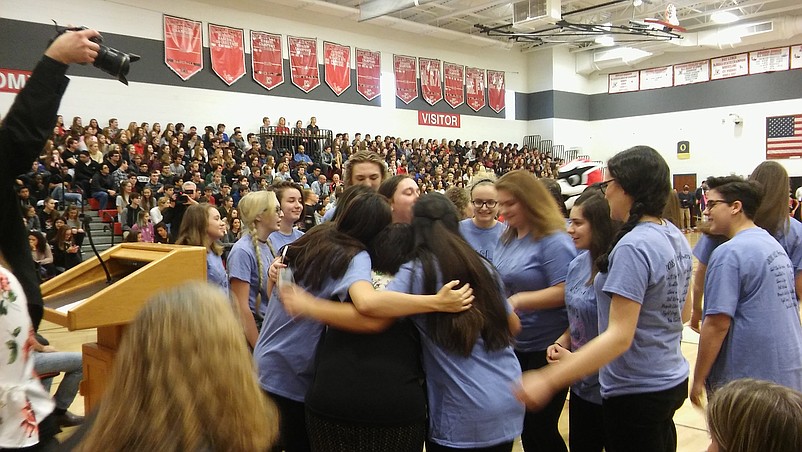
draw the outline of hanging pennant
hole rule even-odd
[[[416,58],[414,57],[399,55],[394,55],[394,70],[396,89],[396,95],[403,103],[408,104],[418,97],[416,62]]]
[[[465,85],[467,104],[475,111],[479,111],[486,105],[485,96],[485,86],[484,69],[466,67],[465,72]]]
[[[443,65],[443,72],[445,89],[444,99],[452,108],[456,108],[464,103],[465,99],[464,82],[464,66],[452,63],[444,62]]]
[[[441,62],[439,59],[419,58],[419,67],[421,90],[421,94],[424,100],[432,106],[443,99],[441,68]]]
[[[244,30],[230,27],[216,25],[209,23],[209,43],[212,68],[216,75],[222,79],[226,84],[230,86],[235,82],[245,75]]]
[[[288,36],[288,45],[291,75],[291,80],[293,84],[306,93],[314,89],[320,85],[319,68],[317,54],[317,40],[313,38],[304,38]]]
[[[324,41],[324,47],[325,79],[326,83],[338,97],[351,86],[350,58],[351,54],[351,47]]]
[[[370,101],[381,95],[381,85],[380,81],[381,71],[381,63],[380,52],[356,48],[356,65],[357,87],[357,92],[363,96],[366,100]]]
[[[503,71],[487,70],[488,87],[487,90],[488,104],[496,113],[500,113],[505,107],[505,97],[506,93],[505,84],[505,72]]]
[[[163,16],[165,64],[183,80],[187,80],[203,69],[202,46],[202,22],[165,15]]]
[[[282,53],[282,42],[281,35],[257,31],[251,31],[252,72],[253,78],[258,84],[268,90],[272,89],[284,82],[283,62]]]

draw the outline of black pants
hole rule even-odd
[[[482,448],[460,449],[450,447],[437,444],[427,440],[426,443],[426,452],[502,452],[509,452],[512,450],[513,442],[508,442],[492,446]]]
[[[273,452],[310,452],[311,450],[306,428],[305,407],[304,403],[291,400],[286,398],[266,391],[278,408],[280,416],[280,437],[277,445],[273,448]]]
[[[676,428],[673,421],[674,414],[682,405],[688,394],[688,379],[673,388],[658,392],[627,395],[612,397],[603,400],[603,410],[605,434],[608,452],[646,451],[655,452],[675,452],[677,447]]]
[[[603,418],[603,410],[602,405],[595,404],[583,399],[572,392],[569,401],[569,444],[571,452],[602,452],[605,444]]]
[[[523,432],[521,436],[524,452],[567,452],[566,445],[559,431],[558,424],[568,391],[567,388],[556,393],[546,407],[537,412],[527,411],[524,418]],[[523,371],[538,369],[547,365],[546,350],[529,352],[523,352],[515,351]]]

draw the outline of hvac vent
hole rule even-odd
[[[750,36],[764,33],[773,32],[773,21],[768,21],[747,25],[743,27],[743,36]]]
[[[561,20],[561,0],[527,0],[513,3],[513,26],[522,25],[534,21],[541,21],[554,23]]]

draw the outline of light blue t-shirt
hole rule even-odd
[[[474,249],[492,263],[493,261],[493,253],[499,242],[500,238],[506,227],[502,222],[497,222],[492,228],[480,228],[470,218],[461,221],[459,224],[459,230],[463,237],[471,246]]]
[[[568,266],[577,253],[570,236],[564,232],[556,232],[537,240],[533,239],[530,235],[514,239],[508,245],[500,242],[494,252],[494,263],[505,285],[507,297],[520,292],[541,290],[565,282]],[[519,313],[522,329],[516,339],[516,350],[527,352],[544,350],[560,336],[569,327],[565,307],[559,308]]]
[[[794,267],[794,273],[797,274],[802,270],[802,223],[793,218],[789,218],[789,222],[787,230],[780,230],[774,238],[778,241],[787,254]],[[703,233],[693,250],[693,254],[702,264],[707,265],[714,250],[727,240],[721,236],[711,236]]]
[[[224,264],[223,265],[222,257],[210,250],[207,253],[206,263],[207,269],[207,282],[221,287],[227,296],[229,293],[229,281]]]
[[[261,291],[260,316],[264,317],[269,298],[267,291],[268,271],[274,257],[267,244],[257,241],[261,255],[262,269],[261,287],[259,281],[257,256],[253,245],[252,236],[246,232],[233,246],[228,257],[227,264],[230,278],[249,283],[249,305],[251,312],[255,312],[257,294]]]
[[[321,222],[327,222],[333,220],[337,206],[336,204],[327,209],[322,218]]]
[[[802,328],[800,324],[799,307],[795,294],[793,266],[782,246],[763,229],[756,227],[739,232],[731,239],[721,245],[712,253],[705,279],[705,315],[724,314],[732,319],[730,328],[706,381],[708,388],[715,390],[734,379],[751,378],[770,381],[802,392]]]
[[[590,251],[584,250],[570,263],[566,279],[565,297],[571,340],[571,350],[576,351],[599,334],[598,325],[597,304],[596,299],[597,295],[592,284],[588,284],[591,273]],[[586,401],[600,405],[602,401],[598,373],[594,373],[575,382],[571,387],[571,392]],[[608,297],[602,292],[601,296]]]
[[[644,222],[637,225],[618,242],[609,257],[609,272],[596,275],[593,288],[607,297],[597,295],[599,326],[600,332],[605,331],[609,325],[610,297],[618,295],[639,303],[641,307],[633,342],[626,352],[602,368],[599,374],[603,398],[615,396],[663,391],[677,386],[687,379],[690,367],[682,354],[680,344],[683,328],[681,313],[687,294],[692,268],[691,250],[687,240],[673,224],[667,221],[660,225],[648,222]]]
[[[522,431],[525,407],[516,400],[511,389],[521,376],[521,368],[511,346],[495,351],[487,351],[481,338],[475,343],[470,356],[461,356],[445,350],[432,341],[427,332],[427,315],[412,316],[414,324],[420,330],[423,349],[423,359],[429,407],[429,439],[435,443],[452,448],[483,448],[514,440]],[[423,282],[422,267],[411,262],[403,265],[392,282],[388,285],[387,290],[419,294],[423,294]]]
[[[280,231],[275,231],[269,235],[268,239],[276,252],[280,254],[283,247],[294,242],[304,235],[305,233],[295,228],[293,228],[291,233],[288,236]]]
[[[323,330],[324,325],[314,320],[303,318],[295,319],[287,313],[277,295],[275,290],[267,306],[264,322],[254,350],[254,359],[258,370],[259,384],[264,390],[295,401],[303,402],[312,380],[314,355]],[[363,251],[355,256],[342,278],[335,280],[327,279],[320,290],[312,293],[316,297],[343,301],[347,299],[350,286],[358,281],[371,282],[371,261],[367,252]]]

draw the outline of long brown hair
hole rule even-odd
[[[255,369],[239,324],[226,297],[219,289],[204,283],[194,282],[156,295],[140,312],[124,334],[105,397],[100,405],[94,425],[80,445],[82,451],[110,450],[115,451],[246,451],[267,450],[276,438],[278,429],[278,414],[274,405],[262,392],[257,382]]]
[[[222,254],[223,248],[221,244],[216,241],[212,241],[207,232],[210,209],[216,209],[208,203],[200,203],[189,206],[186,210],[182,220],[176,244],[181,245],[185,245],[202,246],[218,255]]]
[[[789,196],[790,185],[788,173],[782,165],[774,161],[765,161],[758,165],[748,179],[757,182],[763,187],[763,198],[754,216],[755,224],[768,231],[771,235],[775,236],[782,232],[786,232],[790,224],[789,209]]]
[[[565,230],[565,219],[547,188],[532,174],[523,170],[517,170],[507,173],[496,181],[496,189],[509,192],[522,205],[527,222],[531,228],[531,234],[535,239],[539,239],[552,233]],[[509,227],[502,236],[502,241],[507,244],[516,237],[518,233],[516,228]]]
[[[455,207],[445,196],[438,193],[428,193],[420,198],[415,204],[412,224],[415,237],[415,247],[412,254],[423,268],[423,291],[427,294],[436,294],[439,287],[438,276],[444,281],[458,280],[462,283],[469,283],[474,290],[475,301],[471,309],[458,313],[432,313],[427,315],[428,331],[434,342],[446,350],[464,356],[470,355],[479,338],[483,339],[486,350],[498,350],[510,345],[513,338],[508,325],[505,299],[501,293],[499,278],[490,270],[489,266],[462,237],[459,231],[459,219]]]

